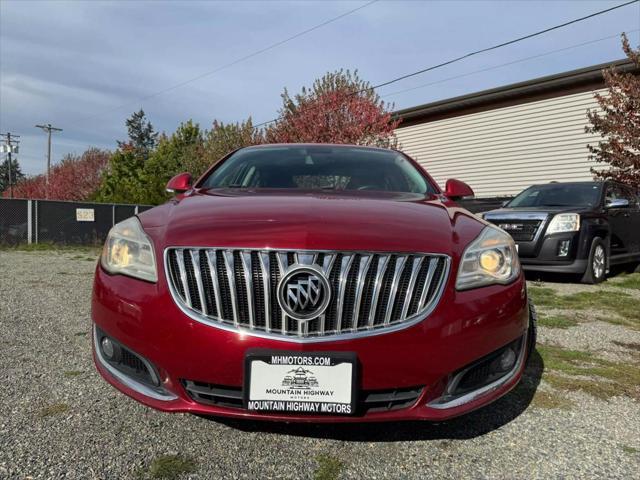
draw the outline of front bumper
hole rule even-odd
[[[492,286],[464,292],[456,292],[451,277],[439,304],[426,320],[403,330],[363,338],[317,343],[298,343],[257,337],[204,325],[189,318],[176,306],[162,281],[152,284],[121,276],[109,275],[97,266],[92,304],[93,323],[101,330],[149,361],[156,369],[161,382],[161,395],[151,394],[115,372],[101,356],[94,342],[94,359],[98,370],[106,380],[119,390],[146,405],[166,412],[187,412],[205,415],[284,421],[340,422],[411,420],[443,420],[464,414],[492,402],[514,387],[522,375],[526,345],[514,369],[499,382],[465,397],[463,402],[439,402],[453,373],[525,335],[529,322],[525,284],[522,277],[509,286]],[[411,405],[390,411],[360,412],[354,416],[251,412],[242,408],[205,404],[194,400],[185,389],[185,381],[194,381],[236,388],[242,387],[245,351],[256,348],[295,351],[354,351],[358,360],[358,388],[359,393],[420,387],[420,393]]]

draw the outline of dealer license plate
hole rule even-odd
[[[295,352],[256,350],[247,353],[245,364],[245,406],[248,410],[305,414],[317,414],[347,415],[355,413],[355,393],[356,355],[350,352]]]

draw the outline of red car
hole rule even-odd
[[[449,179],[444,190],[410,158],[397,151],[357,146],[286,144],[244,148],[231,153],[191,185],[190,174],[176,175],[167,185],[176,195],[173,200],[113,226],[96,270],[92,304],[94,361],[100,374],[118,390],[147,405],[163,411],[253,419],[318,422],[411,420],[441,420],[464,414],[496,400],[517,385],[535,340],[535,319],[512,237],[454,204],[455,199],[474,194],[466,184]]]

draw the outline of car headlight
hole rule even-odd
[[[563,214],[558,214],[553,217],[547,229],[546,234],[551,234],[555,233],[566,232],[579,231],[580,227],[580,215],[576,213],[561,213]]]
[[[520,266],[514,241],[509,234],[493,226],[487,226],[475,240],[468,245],[463,254],[456,282],[456,289],[463,290],[494,284],[508,284],[517,278],[520,272]]]
[[[144,231],[137,217],[132,217],[115,225],[108,234],[101,257],[101,263],[104,269],[113,274],[122,274],[152,282],[157,282],[157,274],[154,250],[151,241]]]

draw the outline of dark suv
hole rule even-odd
[[[551,183],[529,187],[499,209],[481,214],[484,219],[498,226],[510,234],[516,242],[522,266],[525,270],[545,272],[572,273],[581,275],[583,283],[597,283],[604,280],[610,265],[640,261],[640,208],[638,195],[629,187],[612,181],[600,182]]]

